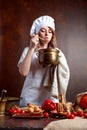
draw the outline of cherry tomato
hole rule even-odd
[[[75,115],[71,113],[68,117],[70,119],[74,119],[75,117]]]
[[[25,114],[25,110],[21,110],[21,113],[24,114]]]
[[[20,112],[18,111],[20,110],[11,108],[10,110],[9,108],[9,113],[11,114],[15,114]]]
[[[48,118],[49,117],[49,113],[47,112],[45,112],[44,115],[45,118]]]
[[[82,117],[84,115],[83,111],[77,111],[77,116]]]
[[[18,113],[21,113],[21,109],[17,109]]]
[[[65,116],[68,118],[70,115],[70,113],[68,111]]]
[[[73,115],[77,116],[77,112],[75,111],[73,111],[72,114],[75,114]]]
[[[87,113],[84,113],[84,118],[87,118]]]
[[[19,110],[15,109],[13,111],[14,114],[18,113],[18,111]]]
[[[9,109],[8,111],[11,115],[12,113],[13,115],[14,111],[13,109]]]

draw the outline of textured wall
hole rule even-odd
[[[50,15],[55,18],[56,26],[57,38],[58,42],[58,46],[64,53],[67,59],[71,72],[71,76],[68,88],[67,95],[67,99],[73,101],[76,94],[83,91],[86,91],[87,85],[87,59],[86,55],[87,51],[87,1],[85,0],[55,0],[51,3],[50,0],[43,0],[45,1],[37,0],[34,1],[30,0],[0,0],[0,93],[3,88],[4,88],[8,90],[8,96],[19,96],[20,94],[24,79],[18,72],[17,63],[22,52],[25,46],[29,45],[29,30],[31,26],[33,20],[39,16],[46,14]]]

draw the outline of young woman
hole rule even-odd
[[[59,59],[59,63],[58,67],[60,87],[65,97],[66,93],[66,92],[70,76],[70,73],[68,65],[65,57],[62,51],[57,48],[55,32],[55,26],[54,19],[51,17],[46,15],[38,18],[34,21],[30,30],[30,34],[31,38],[30,40],[29,47],[26,47],[23,52],[18,63],[19,71],[21,75],[26,76],[26,77],[22,91],[21,96],[22,98],[20,102],[20,106],[27,106],[27,104],[31,103],[39,105],[41,105],[45,99],[50,99],[54,101],[55,102],[59,102],[59,98],[53,97],[49,91],[43,87],[42,82],[44,76],[46,71],[47,67],[43,67],[39,62],[37,52],[38,54],[38,50],[43,49],[50,48],[54,48],[59,50],[59,55],[60,55]]]

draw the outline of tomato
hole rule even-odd
[[[83,111],[77,111],[77,116],[82,117],[84,115]]]
[[[68,111],[65,116],[68,118],[70,114]]]
[[[49,117],[49,113],[47,112],[45,112],[44,115],[45,118],[48,118]]]
[[[87,113],[84,113],[84,118],[87,118]]]
[[[25,114],[25,110],[21,110],[21,113],[24,114]]]
[[[20,113],[21,110],[17,108],[11,108],[7,111],[11,114],[15,114]]]
[[[70,119],[74,119],[75,117],[75,115],[71,113],[72,114],[69,114],[68,118]]]
[[[50,104],[52,101],[49,99],[45,100],[46,105],[47,104]]]
[[[8,111],[11,115],[12,113],[13,115],[14,111],[13,109],[9,109]]]
[[[55,103],[51,100],[50,99],[46,99],[43,103],[42,105],[42,109],[48,112],[49,112],[56,109],[56,103]]]
[[[87,94],[84,94],[81,98],[80,102],[80,106],[85,109],[87,109]]]
[[[65,116],[69,119],[74,119],[75,117],[75,115],[73,113],[67,112]]]
[[[75,111],[73,111],[72,114],[75,114],[73,115],[77,116],[77,112]]]
[[[55,103],[51,103],[49,106],[49,109],[50,111],[55,110],[56,106],[56,104]]]
[[[14,114],[19,113],[18,109],[9,109],[9,113],[12,114]]]
[[[19,110],[15,109],[13,111],[14,114],[18,113],[18,111]]]

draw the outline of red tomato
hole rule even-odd
[[[21,109],[17,109],[18,113],[21,113]]]
[[[77,111],[77,116],[82,117],[84,115],[83,111]]]
[[[65,116],[68,118],[70,114],[68,111]]]
[[[80,102],[80,106],[85,109],[87,109],[87,94],[84,94],[81,98]]]
[[[19,110],[15,109],[13,111],[14,114],[18,113],[18,111]]]
[[[51,103],[49,106],[49,109],[50,111],[55,110],[56,106],[56,104],[55,103]]]
[[[25,110],[21,110],[21,113],[24,114],[25,114]]]
[[[84,113],[84,118],[87,118],[87,113]]]
[[[75,115],[71,113],[68,117],[70,119],[74,119],[75,117]]]
[[[48,112],[56,109],[56,103],[55,103],[51,100],[50,99],[46,99],[43,103],[42,105],[42,109]]]
[[[14,113],[14,110],[13,109],[9,109],[9,113],[12,114]]]
[[[47,104],[50,104],[52,101],[49,99],[45,100],[46,105]]]
[[[44,115],[45,118],[48,118],[49,117],[49,113],[47,112],[45,112]]]
[[[18,111],[20,110],[11,108],[10,110],[9,108],[9,113],[11,114],[15,114],[20,112]]]
[[[75,114],[73,115],[77,116],[77,112],[75,111],[73,111],[72,114]]]

